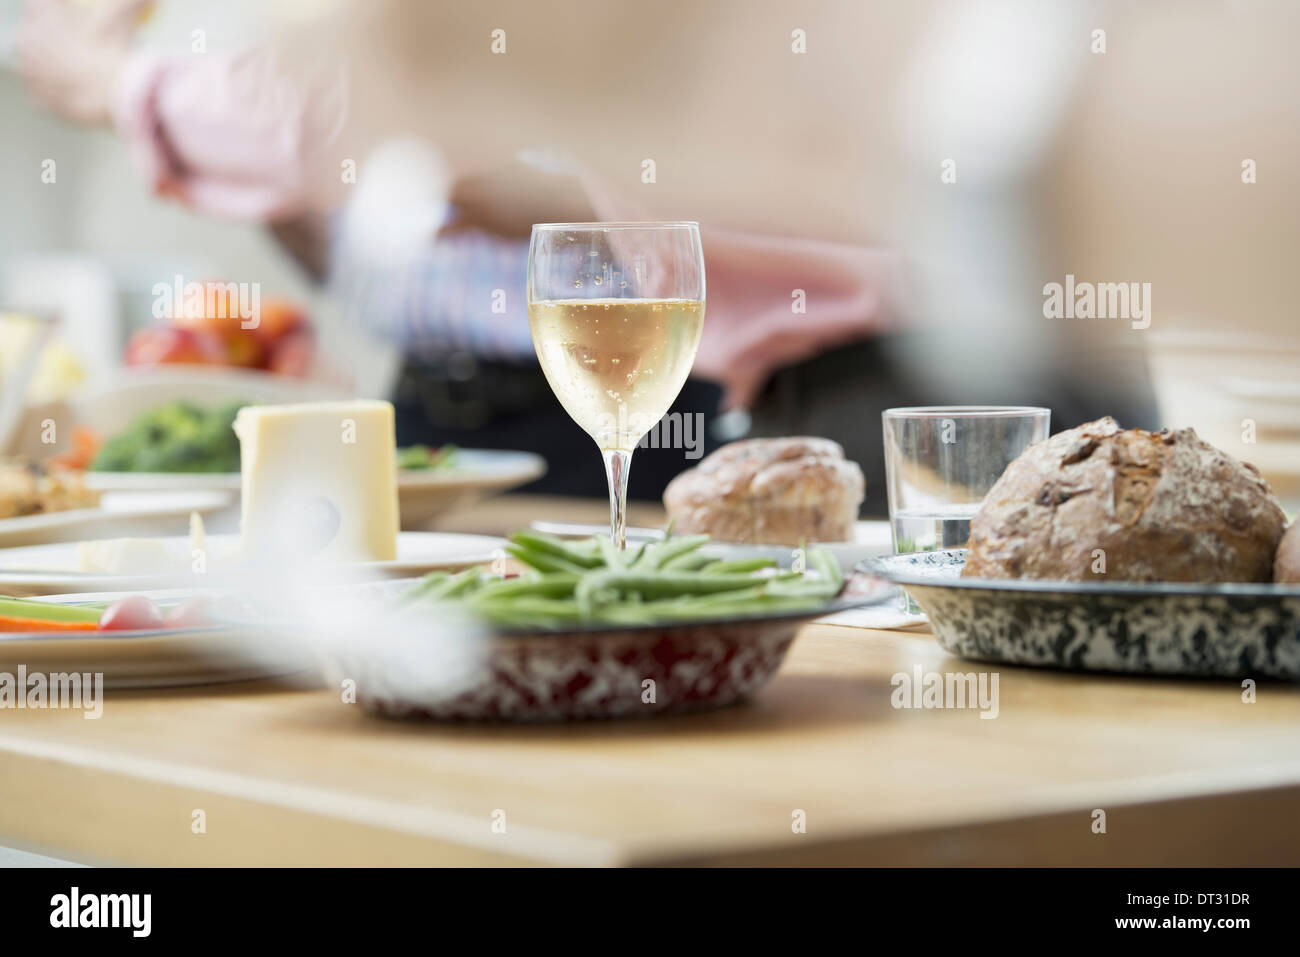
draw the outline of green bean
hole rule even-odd
[[[687,536],[669,541],[663,541],[650,545],[642,558],[637,564],[636,568],[661,569],[669,562],[698,548],[708,541],[708,536],[704,535],[697,536]]]
[[[705,574],[727,574],[748,573],[778,566],[772,558],[751,558],[726,561],[721,561],[703,570]]]
[[[662,542],[652,542],[643,545],[642,549],[638,554],[635,559],[625,564],[624,570],[642,569],[654,567],[654,557],[657,550],[662,546]]]
[[[700,595],[685,596],[675,599],[680,602],[699,602],[704,601],[720,603],[729,603],[742,602],[749,599],[760,597],[768,592],[768,587],[766,583],[759,582],[754,584],[752,588],[731,590],[725,592]]]
[[[560,556],[539,551],[515,544],[507,544],[505,551],[531,567],[543,572],[566,572],[576,574],[581,574],[589,570],[585,567]]]
[[[598,595],[590,589],[583,589],[584,582],[580,582],[575,589],[574,597],[577,604],[579,617],[585,619],[593,617],[597,603],[605,604],[605,596]]]
[[[791,571],[778,572],[772,575],[756,576],[759,580],[771,583],[776,582],[797,580],[804,577],[803,573],[791,570]]]
[[[596,542],[606,567],[616,569],[624,568],[624,555],[620,553],[610,537],[602,536],[596,536]]]
[[[665,619],[672,616],[657,611],[655,605],[651,603],[630,603],[601,609],[599,621],[620,625],[635,625],[652,624],[657,621]]]
[[[814,595],[786,594],[775,593],[765,588],[749,594],[741,592],[729,592],[707,597],[708,601],[702,601],[699,607],[731,615],[736,613],[736,606],[740,606],[747,611],[775,606],[795,608],[816,607],[823,603],[822,598]]]
[[[780,597],[804,597],[825,599],[834,595],[839,589],[819,579],[806,578],[801,581],[781,582],[773,583],[767,590],[768,594]]]
[[[654,550],[658,547],[660,543],[654,542],[643,541],[634,556],[629,560],[624,563],[624,570],[630,570],[645,567],[649,567],[649,563]]]
[[[634,590],[649,598],[666,597],[694,594],[707,594],[755,586],[755,578],[745,575],[716,575],[706,576],[690,573],[623,571],[604,571],[584,576],[575,590],[580,600],[593,598],[599,591],[625,592]]]
[[[603,560],[593,543],[589,539],[585,549],[552,535],[525,530],[513,532],[509,537],[509,541],[537,553],[547,554],[584,568],[592,568],[600,566]]]
[[[629,568],[635,567],[644,556],[650,542],[643,540],[638,547],[635,553],[631,558],[626,560],[624,567]]]
[[[770,557],[721,560],[698,551],[709,539],[702,535],[673,537],[670,527],[661,541],[641,544],[635,551],[619,551],[605,535],[575,543],[528,530],[511,535],[506,551],[532,569],[527,575],[506,579],[485,579],[480,569],[472,568],[453,576],[440,572],[423,577],[400,601],[458,599],[484,620],[500,627],[560,629],[583,621],[632,626],[663,621],[743,617],[747,615],[815,611],[841,590],[844,580],[834,556],[816,545],[803,553],[804,571],[782,571]]]
[[[529,617],[538,619],[551,618],[571,621],[579,617],[578,603],[571,599],[559,599],[529,596],[525,596],[505,601],[490,601],[473,603],[474,610],[490,617],[500,614],[512,617]]]
[[[830,588],[830,595],[837,595],[843,587],[844,579],[839,563],[827,549],[813,546],[810,557],[815,567],[825,578]]]
[[[705,567],[720,563],[718,559],[707,555],[692,552],[671,559],[663,565],[663,570],[695,572],[702,571]]]
[[[570,573],[552,573],[530,578],[520,577],[489,582],[481,586],[470,598],[474,601],[484,601],[527,596],[564,597],[571,596],[581,576]]]
[[[463,571],[444,580],[425,593],[425,597],[434,600],[443,600],[462,596],[478,584],[482,574],[479,566],[472,566]]]
[[[752,588],[732,590],[728,592],[681,596],[644,603],[647,607],[693,609],[728,608],[761,598],[765,593],[764,586],[758,585]]]
[[[435,571],[427,574],[418,580],[417,583],[400,596],[399,602],[404,604],[427,597],[428,593],[451,577],[450,573],[442,571]]]
[[[737,617],[737,613],[796,611],[817,609],[823,602],[804,598],[781,598],[764,594],[760,592],[743,594],[738,592],[646,603],[639,606],[618,606],[601,610],[601,619],[624,621],[628,619],[654,621],[685,619],[730,618]],[[626,615],[627,608],[632,608],[636,611]]]

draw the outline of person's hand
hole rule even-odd
[[[85,123],[109,123],[113,93],[136,25],[153,0],[99,0],[75,2],[68,0],[28,0],[17,34],[16,49],[17,71],[34,95],[49,108],[70,119]]]

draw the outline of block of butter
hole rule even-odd
[[[247,560],[322,559],[345,562],[395,560],[399,518],[396,482],[394,409],[389,402],[361,400],[243,407],[233,424],[240,441],[242,481],[241,550]]]

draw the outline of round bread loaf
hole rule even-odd
[[[1029,448],[1010,464],[984,500],[972,522],[964,577],[1153,582],[1271,582],[1274,558],[1285,523],[1285,515],[1258,471],[1207,444],[1190,429],[1153,433],[1137,429],[1124,431],[1109,417],[1058,434]]]
[[[663,501],[677,533],[706,533],[721,541],[796,545],[802,542],[831,542],[852,540],[857,514],[866,490],[861,467],[845,459],[842,447],[829,439],[809,437],[771,439],[751,439],[728,444],[669,482]]]
[[[1274,580],[1283,583],[1300,583],[1300,519],[1293,522],[1284,534],[1277,548],[1274,565]]]

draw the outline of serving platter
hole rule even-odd
[[[116,575],[78,571],[77,542],[55,543],[0,550],[0,593],[18,597],[93,591],[118,591],[194,587],[197,577],[189,571],[190,538],[176,536],[157,539],[175,559],[181,571],[144,574]],[[342,577],[398,578],[489,562],[496,558],[506,541],[491,536],[429,532],[400,532],[397,560],[330,565],[328,569]],[[244,571],[232,557],[227,565],[223,556],[237,555],[239,535],[208,535],[206,541],[210,561],[204,583],[237,585]]]
[[[0,549],[68,540],[110,536],[119,529],[122,534],[145,535],[160,533],[167,528],[184,527],[184,519],[192,512],[207,514],[230,505],[235,500],[230,491],[183,489],[171,491],[105,493],[96,507],[0,519]]]
[[[905,588],[928,615],[939,644],[951,653],[976,660],[1085,671],[1243,678],[1300,679],[1300,585],[1242,584],[1083,582],[960,578],[966,551],[953,549],[868,559],[859,568]]]
[[[310,670],[316,662],[310,650],[280,634],[237,622],[223,622],[212,626],[80,633],[0,633],[0,672],[12,675],[70,673],[103,675],[103,687],[113,689],[199,685],[286,676]],[[122,591],[63,595],[48,599],[57,604],[82,604],[112,601],[125,595]],[[193,590],[166,589],[136,592],[161,602],[178,601],[195,594]]]

